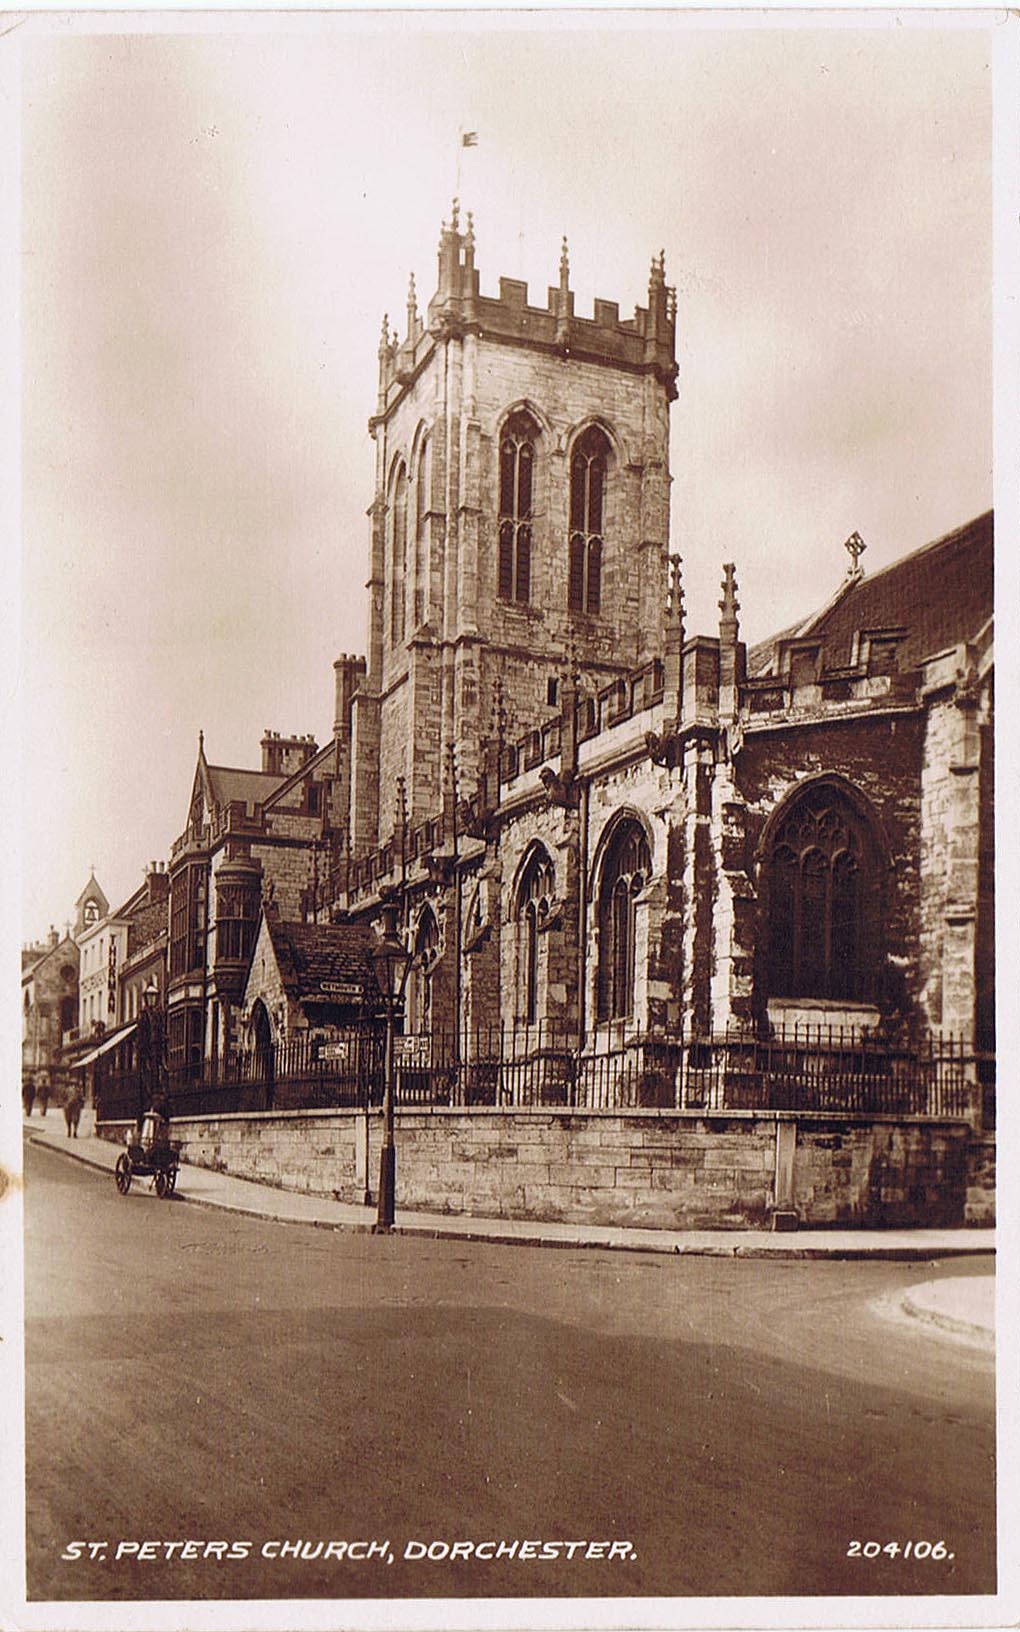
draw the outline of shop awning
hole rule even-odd
[[[72,1064],[71,1069],[80,1069],[90,1064],[132,1035],[137,1028],[137,1020],[104,1038],[102,1042],[86,1054]]]

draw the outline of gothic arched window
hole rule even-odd
[[[429,438],[425,437],[422,441],[417,457],[415,493],[414,588],[414,620],[416,626],[420,625],[427,615],[430,560],[428,533],[428,514],[430,507],[430,487],[431,467]]]
[[[533,512],[534,466],[538,429],[529,414],[519,411],[506,422],[500,442],[499,515],[498,593],[501,599],[527,603],[530,598],[530,576]]]
[[[650,878],[651,865],[648,841],[642,828],[635,820],[620,823],[608,846],[603,863],[598,902],[598,947],[597,1014],[600,1022],[623,1018],[632,1014],[634,1006],[636,925],[636,900]]]
[[[799,795],[776,829],[766,852],[768,921],[767,934],[768,996],[869,1002],[875,997],[881,924],[877,852],[871,824],[838,789],[824,782]]]
[[[411,998],[409,1007],[410,1030],[415,1033],[430,1033],[433,1023],[433,1001],[432,978],[439,951],[439,931],[435,915],[430,906],[425,905],[419,919],[414,942],[414,957]]]
[[[391,594],[390,617],[390,635],[393,645],[403,639],[405,630],[405,586],[407,531],[407,495],[408,485],[405,465],[401,461],[394,478],[391,497],[390,532],[390,590]]]
[[[596,614],[600,608],[605,494],[610,446],[605,435],[596,427],[590,427],[580,438],[573,449],[570,468],[570,523],[568,605],[570,610]]]
[[[536,848],[532,853],[521,876],[517,891],[516,914],[518,948],[519,1016],[528,1025],[539,1019],[540,1003],[539,980],[539,926],[548,914],[553,892],[554,875],[551,860],[543,848]]]

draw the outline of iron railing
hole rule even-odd
[[[611,1028],[598,1033],[591,1046],[580,1052],[566,1033],[543,1023],[521,1028],[491,1027],[465,1034],[439,1033],[395,1038],[395,1087],[398,1106],[561,1108],[579,1111],[655,1108],[711,1111],[764,1110],[883,1114],[972,1119],[994,1063],[991,1056],[976,1056],[962,1039],[933,1033],[907,1046],[876,1035],[842,1028],[772,1028],[766,1036],[735,1028],[708,1036],[653,1034],[636,1037]],[[326,1042],[301,1035],[283,1044],[230,1058],[213,1069],[170,1071],[168,1085],[174,1116],[277,1110],[377,1106],[382,1100],[384,1037],[379,1025],[342,1032]],[[98,1085],[101,1119],[122,1119],[140,1114],[137,1074],[106,1075]]]

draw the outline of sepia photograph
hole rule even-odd
[[[1015,897],[995,862],[1016,771],[996,774],[995,598],[1016,683],[1017,16],[998,11],[427,9],[16,12],[0,18],[0,133],[11,162],[3,196],[10,544],[5,589],[10,934],[9,1066],[4,1122],[5,1628],[146,1628],[1002,1626],[1019,1613],[1002,1476],[1015,1435],[1016,1353],[1003,1349],[1003,1121],[996,1114],[998,988],[1015,980]]]

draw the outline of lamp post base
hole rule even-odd
[[[395,1176],[396,1154],[394,1145],[384,1143],[380,1153],[380,1170],[377,1223],[375,1227],[378,1232],[392,1229],[395,1218]]]

